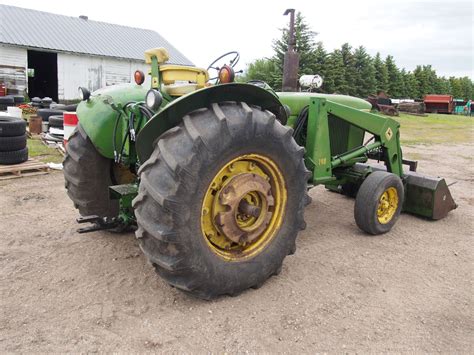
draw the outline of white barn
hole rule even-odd
[[[78,86],[84,86],[93,91],[101,87],[133,81],[133,74],[137,68],[147,74],[149,68],[144,61],[144,50],[157,47],[165,47],[169,51],[171,64],[192,65],[194,64],[155,31],[135,28],[89,20],[86,16],[71,17],[0,4],[0,83],[5,85],[8,93],[21,94],[26,91],[30,97],[49,97],[58,102],[67,102],[78,99]]]

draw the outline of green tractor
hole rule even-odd
[[[79,124],[68,143],[64,166],[67,193],[81,213],[78,223],[92,223],[78,232],[106,229],[114,231],[134,229],[141,249],[161,277],[174,287],[203,299],[212,299],[221,295],[236,295],[249,288],[258,288],[271,276],[279,273],[285,256],[295,253],[297,232],[305,228],[304,209],[311,201],[307,193],[311,187],[323,184],[327,189],[355,197],[354,219],[363,231],[374,235],[389,232],[403,210],[432,220],[442,218],[456,206],[444,179],[427,177],[416,173],[416,162],[403,160],[399,137],[399,124],[390,118],[370,113],[371,104],[361,99],[340,95],[328,95],[305,92],[274,92],[265,82],[234,83],[234,67],[240,58],[237,52],[228,53],[212,63],[207,70],[191,67],[165,64],[169,58],[166,49],[158,48],[145,52],[146,62],[151,65],[151,90],[143,87],[145,76],[140,70],[135,73],[136,84],[111,86],[92,93],[81,87],[82,100],[77,109]],[[229,63],[217,68],[216,63],[229,57]],[[216,78],[209,79],[210,70],[217,70]],[[370,159],[384,164],[367,164]]]

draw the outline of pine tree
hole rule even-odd
[[[454,77],[450,77],[449,80],[451,88],[450,94],[456,98],[460,98],[462,97],[462,93],[461,84],[459,79]]]
[[[410,96],[408,96],[407,81],[407,73],[404,67],[400,71],[400,80],[401,84],[400,91],[400,97],[402,98],[406,98]]]
[[[238,82],[246,82],[252,80],[261,80],[266,82],[270,86],[274,87],[275,83],[278,83],[278,78],[276,65],[273,59],[265,58],[261,58],[263,59],[258,59],[248,65],[244,75],[238,77]]]
[[[399,98],[403,95],[401,95],[402,86],[402,82],[399,70],[395,64],[393,56],[387,55],[385,62],[385,66],[387,70],[388,78],[387,93],[390,97],[395,98]]]
[[[449,94],[450,90],[449,85],[449,81],[444,77],[436,77],[435,82],[435,90],[436,94]]]
[[[325,91],[329,93],[334,93],[343,94],[348,91],[348,86],[345,79],[345,68],[343,58],[341,51],[337,49],[330,53],[327,61],[326,75],[325,86]]]
[[[344,72],[344,76],[346,85],[347,85],[345,90],[343,93],[353,96],[357,96],[357,85],[356,87],[357,74],[355,66],[355,60],[352,51],[352,47],[348,43],[344,43],[341,48],[341,53],[345,69]]]
[[[299,75],[310,74],[315,74],[315,70],[318,66],[315,54],[315,46],[314,37],[318,34],[311,30],[305,19],[299,11],[295,18],[295,26],[296,50],[299,54]],[[281,31],[281,38],[274,41],[273,44],[273,48],[275,52],[273,59],[280,74],[276,76],[277,79],[273,87],[275,89],[280,89],[282,84],[283,69],[284,55],[288,48],[289,29],[284,27]]]
[[[364,98],[376,92],[376,86],[375,69],[370,56],[366,51],[364,47],[360,45],[354,52],[354,62],[356,78],[354,83],[356,90],[355,96]]]
[[[311,31],[303,16],[299,12],[296,17],[295,29],[296,33],[296,47],[300,55],[300,63],[299,74],[320,74],[324,79],[323,87],[319,91],[330,93],[339,93],[362,97],[382,91],[393,97],[420,99],[427,94],[450,94],[457,98],[472,99],[474,93],[473,82],[469,77],[458,78],[454,77],[446,78],[437,76],[436,71],[429,65],[418,65],[413,72],[397,68],[394,58],[390,54],[384,62],[378,52],[373,60],[362,46],[354,50],[346,42],[341,48],[328,53],[321,42],[314,43],[315,33]],[[257,80],[265,81],[272,87],[279,90],[282,84],[283,62],[284,55],[287,49],[288,29],[282,29],[281,38],[274,41],[273,46],[276,54],[271,58],[259,59],[249,64],[245,74],[237,79],[240,81]]]
[[[376,80],[376,89],[377,93],[381,91],[386,92],[387,92],[388,88],[388,72],[386,67],[384,63],[381,58],[380,53],[377,52],[377,53],[374,59],[375,76]]]
[[[419,98],[423,98],[426,94],[430,94],[434,93],[430,85],[430,80],[428,71],[425,68],[425,66],[418,65],[415,69],[413,73],[415,77],[417,80],[418,85],[417,90],[417,95]]]
[[[417,80],[417,79],[413,73],[409,72],[407,72],[404,79],[405,84],[406,88],[406,97],[409,98],[413,99],[422,98],[422,96],[419,96],[419,88],[418,90],[419,84]]]
[[[314,51],[314,60],[313,73],[311,74],[317,74],[325,78],[326,74],[326,67],[328,56],[328,55],[324,47],[322,42],[318,42],[315,50]]]
[[[474,91],[473,90],[473,84],[472,80],[467,77],[463,77],[458,80],[460,80],[461,94],[460,98],[467,99],[472,99]]]
[[[438,89],[437,84],[438,84],[436,72],[433,70],[431,65],[427,65],[422,67],[428,80],[428,85],[430,92],[428,93],[437,93]]]

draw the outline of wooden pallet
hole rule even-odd
[[[46,164],[30,157],[26,162],[20,164],[10,165],[0,165],[0,180],[12,179],[27,176],[31,176],[45,174],[49,173],[50,169]]]

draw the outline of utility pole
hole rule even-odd
[[[298,74],[299,62],[299,55],[296,51],[295,21],[295,9],[287,9],[283,15],[285,16],[289,14],[290,16],[289,36],[288,43],[288,49],[284,56],[283,75],[283,80],[282,91],[291,92],[297,91]]]

